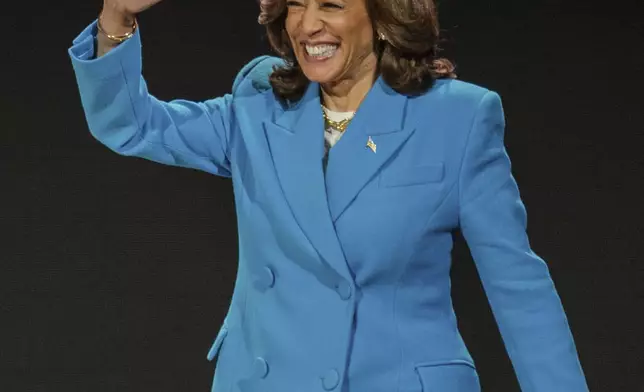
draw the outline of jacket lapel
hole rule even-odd
[[[397,93],[389,87],[379,78],[365,98],[341,139],[330,149],[326,173],[326,186],[329,209],[334,223],[348,207],[362,189],[378,172],[382,165],[386,163],[411,135],[415,129],[409,127],[405,127],[404,120],[406,116],[407,102],[407,97]]]
[[[264,126],[277,176],[288,204],[298,224],[320,256],[338,272],[348,276],[349,272],[329,211],[327,200],[322,162],[324,154],[324,124],[319,95],[319,84],[310,83],[304,96],[297,104],[282,111],[278,111],[274,120],[264,120]]]

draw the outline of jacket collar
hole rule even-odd
[[[320,87],[318,83],[310,83],[303,97],[296,103],[277,111],[273,120],[266,120],[264,124],[275,168],[286,199],[296,220],[313,245],[325,260],[342,272],[349,273],[336,232],[334,224],[357,197],[362,188],[378,173],[380,169],[413,133],[413,129],[405,124],[408,98],[393,90],[379,77],[365,98],[343,136],[329,152],[326,176],[323,170],[324,142],[324,123],[320,102]],[[366,145],[370,139],[375,145],[375,151]]]

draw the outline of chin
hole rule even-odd
[[[340,73],[331,70],[327,71],[317,70],[309,70],[302,68],[304,74],[308,80],[322,84],[333,82],[333,81],[338,79],[338,74]]]
[[[310,81],[322,84],[332,82],[340,78],[343,69],[341,60],[337,55],[327,59],[320,60],[308,58],[310,56],[302,56],[298,58],[298,62],[304,74]]]

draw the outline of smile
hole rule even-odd
[[[336,52],[339,46],[335,44],[320,44],[318,45],[304,45],[307,55],[315,59],[326,59],[332,57]]]

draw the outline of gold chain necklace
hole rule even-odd
[[[353,117],[353,115],[349,118],[339,121],[335,121],[331,120],[325,110],[324,106],[322,106],[322,111],[324,119],[328,126],[342,133],[345,131],[351,121]]]

